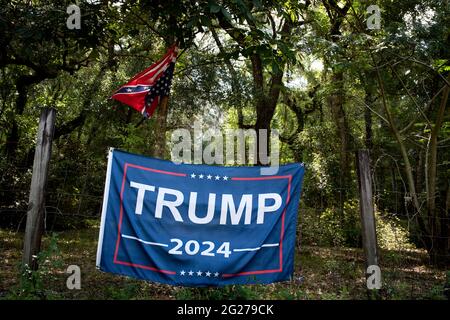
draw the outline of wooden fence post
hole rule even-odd
[[[370,165],[370,158],[368,150],[358,150],[357,155],[357,165],[359,186],[360,198],[360,212],[361,220],[363,245],[366,258],[366,274],[367,282],[372,275],[367,273],[368,268],[369,266],[371,271],[375,266],[379,271],[378,260],[377,240],[373,200],[372,185]],[[374,275],[380,279],[375,279],[380,285],[370,288],[368,284],[368,289],[377,288],[378,290],[381,286],[381,274],[379,273]]]
[[[44,108],[41,113],[37,137],[32,176],[27,214],[26,227],[24,239],[24,248],[22,261],[23,265],[27,265],[34,271],[38,267],[36,257],[40,250],[41,240],[44,229],[45,197],[45,190],[47,181],[52,145],[52,141],[54,132],[56,111],[52,108]]]

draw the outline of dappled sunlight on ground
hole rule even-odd
[[[224,288],[185,288],[151,283],[101,272],[96,269],[95,265],[98,228],[62,232],[57,236],[58,255],[50,258],[49,265],[51,276],[43,278],[43,293],[47,299],[367,299],[364,272],[364,256],[362,249],[333,247],[301,246],[296,258],[294,277],[291,281],[267,285],[232,286]],[[382,250],[380,262],[383,278],[383,286],[381,293],[382,299],[417,299],[440,298],[439,293],[445,281],[445,271],[428,266],[428,256],[424,250]],[[21,288],[18,268],[21,256],[23,234],[0,230],[0,298],[17,298]],[[67,290],[66,285],[67,275],[64,270],[72,263],[81,267],[81,290]],[[50,238],[46,236],[43,242],[44,251],[49,244]],[[57,267],[53,260],[62,260],[62,267]]]

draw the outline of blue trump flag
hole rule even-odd
[[[297,212],[304,172],[303,164],[292,164],[280,166],[277,174],[268,176],[259,174],[261,167],[225,167],[201,165],[176,164],[172,162],[145,157],[111,149],[109,156],[96,264],[99,270],[167,284],[187,286],[219,286],[233,284],[268,283],[289,279],[293,273]]]

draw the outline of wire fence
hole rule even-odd
[[[298,227],[298,246],[307,245],[357,247],[361,247],[362,241],[357,191],[348,188],[318,189],[305,185],[302,194]],[[86,165],[73,166],[57,164],[50,165],[45,208],[45,231],[49,232],[73,228],[84,228],[86,219],[99,219],[101,214],[104,181],[106,168]],[[389,190],[374,179],[374,201],[376,208],[376,217],[380,246],[398,250],[409,250],[413,248],[424,248],[427,240],[435,242],[446,242],[450,245],[449,233],[425,233],[418,228],[417,219],[419,215],[413,208],[410,197],[405,190]],[[25,230],[29,191],[32,173],[30,167],[15,167],[11,166],[0,174],[0,225],[18,231]],[[435,219],[439,221],[438,225],[450,226],[450,216],[432,217],[420,212],[420,219]],[[448,259],[450,255],[448,251],[434,254]],[[419,198],[425,198],[426,194],[419,194]]]
[[[364,280],[365,257],[362,249],[362,239],[357,184],[354,180],[351,188],[325,187],[321,189],[305,180],[300,203],[297,231],[297,255],[293,281],[296,286],[323,289],[324,284],[330,291],[345,295],[348,290],[348,297],[360,296],[366,287]],[[414,298],[420,297],[441,298],[443,286],[446,280],[445,269],[433,267],[432,258],[425,246],[424,239],[436,241],[450,241],[449,235],[424,233],[417,227],[417,216],[406,191],[393,188],[389,189],[378,181],[374,181],[374,201],[376,209],[376,223],[379,249],[379,262],[382,273],[383,284],[381,292],[384,297]],[[79,164],[77,166],[55,163],[50,166],[46,197],[44,224],[46,233],[71,229],[81,229],[100,223],[106,166]],[[10,166],[0,172],[0,227],[6,227],[16,232],[23,231],[25,227],[29,193],[32,172],[30,168]],[[450,257],[448,251],[435,253],[434,257],[448,262]],[[437,217],[442,225],[449,225],[450,217]],[[327,283],[317,283],[319,279],[327,279]],[[421,213],[422,219],[429,219],[428,215]],[[426,195],[420,194],[420,199]]]
[[[98,219],[101,212],[103,194],[104,170],[82,166],[75,168],[55,166],[50,166],[49,175],[46,191],[45,210],[45,231],[50,232],[56,229],[75,227],[85,218]],[[29,189],[31,181],[31,169],[26,167],[15,167],[9,172],[3,172],[0,176],[0,225],[6,227],[19,231],[24,229],[28,205]]]

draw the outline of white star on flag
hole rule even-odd
[[[220,176],[215,176],[215,180],[220,180]]]
[[[195,178],[196,176],[193,172],[191,175],[191,178]]]
[[[212,272],[207,271],[206,274],[207,277],[210,277],[211,273]]]
[[[199,177],[199,179],[203,179],[204,175],[202,174],[200,174]]]
[[[225,176],[224,175],[223,180],[227,181],[225,180],[228,180],[228,178],[229,177]]]
[[[197,273],[198,276],[201,276],[203,272],[199,271]]]
[[[186,272],[183,270],[180,272],[180,275],[184,276]]]
[[[217,273],[216,271],[214,274],[214,277],[218,277],[219,275],[218,271]]]
[[[164,97],[169,95],[169,90],[172,79],[175,66],[177,47],[174,45],[169,49],[164,57],[136,75],[125,84],[120,87],[111,97],[112,98],[130,106],[142,113],[144,117],[148,118],[152,116],[160,101]]]
[[[209,179],[210,181],[212,177],[209,173],[207,176],[208,181]]]
[[[192,276],[194,273],[192,270],[188,272],[189,276]]]

